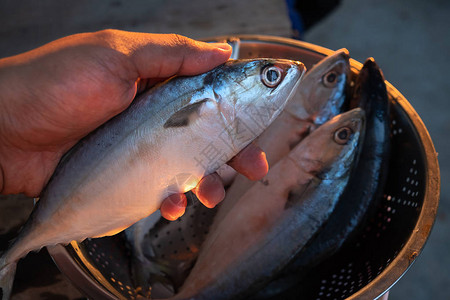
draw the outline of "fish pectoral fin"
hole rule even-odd
[[[320,182],[316,177],[314,177],[306,183],[305,184],[301,184],[294,188],[289,191],[285,205],[285,209],[289,209],[295,205],[303,205],[301,204],[307,197],[308,193],[312,193]]]
[[[209,100],[210,99],[206,98],[194,103],[188,105],[182,108],[170,116],[167,120],[164,125],[164,128],[177,127],[181,127],[188,126],[190,122],[194,118],[198,117],[199,115],[199,111],[202,106],[205,102]]]
[[[309,184],[309,183],[305,185],[300,185],[289,191],[286,201],[285,205],[285,209],[289,209],[290,208],[296,203],[300,201],[301,201],[302,197],[306,190]]]

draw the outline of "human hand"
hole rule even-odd
[[[225,62],[231,54],[231,47],[226,44],[209,44],[196,41],[177,35],[136,33],[113,30],[106,30],[98,32],[79,34],[60,39],[28,52],[0,60],[0,190],[2,194],[23,193],[29,196],[37,196],[49,180],[63,154],[87,134],[126,108],[131,102],[137,93],[151,86],[162,79],[175,75],[193,75],[205,72]],[[264,153],[257,146],[250,145],[229,162],[230,166],[251,179],[259,179],[267,173],[268,168]],[[224,198],[224,188],[219,176],[214,173],[203,178],[193,191],[206,206],[213,207]],[[182,193],[165,198],[161,207],[161,213],[166,219],[174,220],[183,214],[186,206],[186,199]]]

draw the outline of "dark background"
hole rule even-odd
[[[449,109],[450,81],[448,74],[450,67],[450,2],[442,0],[424,1],[420,0],[402,1],[380,0],[343,0],[340,5],[320,22],[312,25],[304,35],[305,40],[331,49],[348,48],[352,58],[361,61],[370,56],[374,57],[384,72],[385,76],[411,103],[421,117],[428,129],[438,152],[441,171],[441,200],[435,225],[425,249],[410,270],[391,290],[390,299],[448,299],[450,292],[450,242],[449,205],[450,187],[446,182],[450,169],[450,140],[447,136],[450,129]],[[260,34],[290,37],[292,33],[285,2],[281,0],[219,0],[215,1],[199,0],[184,1],[142,0],[66,1],[0,0],[0,57],[10,56],[28,50],[65,35],[108,28],[148,32],[177,33],[196,38],[228,34]],[[37,254],[31,254],[20,263],[16,281],[14,299],[75,299],[82,296],[62,277],[52,263],[44,250]],[[21,196],[10,196],[0,198],[0,244],[4,245],[25,220],[32,207],[32,200]]]

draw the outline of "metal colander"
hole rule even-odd
[[[270,299],[376,299],[385,293],[408,269],[420,253],[430,233],[435,218],[438,205],[440,181],[437,155],[427,130],[419,117],[407,100],[390,84],[386,81],[392,114],[391,118],[392,148],[387,183],[381,196],[355,232],[347,238],[341,248],[331,256],[303,274],[302,279],[296,286]],[[93,299],[137,299],[138,295],[130,275],[130,254],[125,244],[123,235],[96,239],[89,239],[81,243],[72,242],[69,246],[57,246],[49,248],[49,252],[60,269],[84,294]],[[233,54],[235,58],[271,57],[301,60],[308,68],[333,51],[311,44],[290,39],[275,37],[242,35],[235,37],[220,37],[209,39],[210,41],[239,40],[233,43]],[[154,245],[161,255],[176,254],[180,251],[193,252],[200,250],[189,243],[207,234],[207,225],[211,223],[211,214],[202,213],[196,205],[188,207],[184,217],[165,226],[163,232],[155,229]],[[362,65],[354,60],[350,60],[353,74],[357,74]],[[301,298],[297,293],[301,290]]]

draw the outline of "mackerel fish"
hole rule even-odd
[[[232,180],[231,186],[227,189],[226,198],[219,206],[213,209],[206,209],[200,205],[193,204],[186,209],[186,216],[182,217],[174,224],[163,219],[158,212],[140,221],[125,231],[127,243],[132,253],[132,276],[136,286],[140,287],[146,296],[151,289],[153,295],[161,296],[172,293],[182,282],[195,261],[199,251],[208,231],[213,219],[223,217],[254,182],[241,175],[236,176],[236,172],[227,165],[222,165],[218,171],[226,185]],[[256,139],[256,143],[265,151],[269,165],[273,165],[286,155],[317,125],[326,118],[330,118],[341,111],[346,97],[346,87],[350,71],[349,62],[349,52],[345,49],[340,49],[331,55],[324,58],[310,69],[302,78],[298,88],[283,111],[271,125]],[[183,238],[184,242],[174,255],[165,253],[163,249],[156,246],[167,244],[173,237],[158,232],[170,232],[179,231],[180,225],[184,229],[179,233]],[[188,199],[194,197],[194,202],[198,201],[193,194],[189,194]],[[277,142],[273,142],[275,137]]]
[[[348,181],[350,171],[360,139],[360,133],[364,126],[364,112],[357,108],[331,119],[309,135],[286,156],[273,166],[265,178],[251,187],[237,202],[224,218],[220,219],[208,236],[203,245],[195,265],[179,291],[172,299],[245,299],[269,282],[308,242],[316,234],[332,212]]]
[[[17,261],[29,252],[46,246],[84,240],[89,237],[100,237],[116,234],[159,209],[163,199],[172,194],[186,192],[195,187],[202,177],[213,172],[221,165],[228,161],[262,132],[279,114],[295,90],[305,70],[301,62],[277,59],[256,59],[252,60],[232,60],[206,73],[191,77],[175,77],[156,86],[135,99],[128,109],[106,123],[81,141],[63,158],[42,194],[29,219],[15,241],[0,259],[0,284],[4,300],[10,297]],[[212,148],[217,155],[211,161],[207,155]]]
[[[286,155],[306,136],[313,130],[328,120],[342,112],[346,97],[347,84],[350,75],[349,54],[347,49],[340,49],[333,54],[323,59],[308,71],[302,79],[295,94],[278,117],[257,139],[255,143],[265,151],[269,166],[273,165]],[[227,194],[219,213],[217,217],[221,218],[221,215],[234,205],[234,203],[254,182],[241,175],[237,175],[229,189],[227,190]],[[229,167],[224,165],[221,170]]]
[[[272,296],[284,298],[291,297],[300,297],[305,280],[318,266],[327,264],[334,254],[346,245],[354,244],[355,233],[367,226],[368,219],[372,218],[382,198],[389,170],[389,163],[391,143],[390,136],[390,105],[383,74],[373,58],[368,58],[356,77],[353,91],[349,104],[351,108],[360,107],[365,111],[366,119],[364,138],[356,155],[355,163],[351,171],[349,182],[333,212],[318,234],[304,248],[281,273],[278,278],[274,278],[272,282],[261,291],[257,299],[267,299]]]
[[[127,243],[132,253],[132,276],[136,286],[140,287],[146,296],[151,289],[153,295],[163,295],[172,293],[182,282],[196,259],[213,219],[223,217],[248,188],[252,186],[254,182],[241,175],[236,176],[236,172],[227,165],[222,165],[218,171],[227,186],[229,180],[233,182],[227,191],[225,200],[217,207],[213,209],[207,209],[195,203],[187,208],[186,215],[180,218],[176,223],[165,221],[157,212],[137,223],[125,231]],[[295,93],[277,119],[256,139],[256,143],[265,151],[267,160],[271,166],[280,160],[322,121],[327,118],[331,118],[340,113],[345,102],[348,79],[350,73],[349,60],[349,52],[345,49],[341,49],[323,59],[315,65],[303,76]],[[156,246],[166,244],[171,241],[174,237],[159,232],[179,232],[184,241],[175,254],[165,253],[163,248]],[[199,201],[189,192],[188,199],[193,198],[193,202]]]

